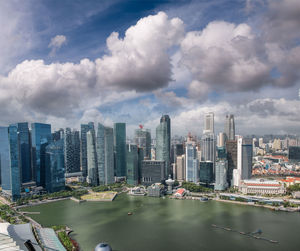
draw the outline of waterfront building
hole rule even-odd
[[[228,161],[225,159],[223,159],[216,162],[215,180],[215,184],[214,189],[217,190],[222,190],[220,191],[227,189],[228,186],[227,179]]]
[[[214,169],[213,162],[209,161],[201,161],[200,164],[200,168],[199,177],[200,183],[209,184],[213,182],[214,180],[214,174],[213,167]]]
[[[82,174],[85,177],[87,177],[87,141],[87,137],[86,135],[89,130],[94,129],[94,124],[95,123],[91,122],[87,124],[81,124],[80,137],[80,162]]]
[[[2,180],[1,181],[2,191],[6,193],[10,193],[11,189],[11,182],[10,175],[11,177],[10,163],[10,159],[9,152],[10,154],[9,146],[8,127],[0,127],[0,158],[1,176]]]
[[[45,162],[45,187],[47,191],[47,192],[51,193],[60,191],[65,189],[65,172],[64,149],[64,141],[65,140],[61,139],[51,143],[46,147],[45,151],[46,155]]]
[[[140,128],[135,130],[134,141],[136,145],[140,148],[143,148],[144,155],[144,159],[151,159],[151,133],[150,129],[143,129],[143,128],[141,125]]]
[[[293,161],[292,162],[294,161],[296,162],[300,161],[300,147],[298,146],[290,146],[288,149],[288,157],[289,161]]]
[[[227,183],[231,186],[233,186],[233,173],[236,168],[237,170],[237,141],[235,140],[229,140],[227,141],[226,142],[226,148],[228,164],[227,181]]]
[[[171,130],[170,119],[168,115],[163,115],[160,120],[160,124],[157,126],[156,131],[156,154],[155,156],[156,160],[164,161],[165,165],[165,169],[164,176],[167,177],[169,173],[170,174],[171,174],[170,163],[170,157],[171,137]]]
[[[32,123],[31,126],[31,133],[32,155],[32,164],[33,180],[36,181],[36,185],[39,186],[45,186],[45,154],[46,146],[51,142],[52,138],[51,129],[51,125],[49,124],[37,123]]]
[[[127,146],[126,159],[127,172],[126,179],[128,184],[137,186],[136,185],[138,184],[138,168],[139,160],[138,153],[138,149],[137,145],[128,144]]]
[[[242,180],[238,190],[244,194],[257,194],[264,195],[269,194],[267,195],[285,194],[286,190],[283,183],[275,180],[253,179],[249,180]]]
[[[148,186],[155,183],[161,183],[164,179],[165,181],[165,162],[156,160],[155,161],[151,160],[144,160],[142,161],[141,170],[141,184],[144,185]]]
[[[199,162],[197,158],[197,154],[196,147],[192,144],[186,144],[186,155],[185,159],[186,163],[185,162],[186,170],[186,181],[191,182],[197,183],[199,180]]]
[[[151,197],[160,197],[162,196],[164,191],[164,187],[163,185],[159,183],[154,183],[156,184],[153,184],[147,187],[147,195]]]
[[[124,123],[115,123],[114,126],[114,137],[115,157],[115,173],[117,177],[122,177],[126,176],[126,124]]]
[[[185,159],[185,155],[180,155],[182,156],[177,156],[176,163],[176,169],[177,177],[176,177],[178,181],[184,181],[186,180],[186,176]]]
[[[235,140],[235,128],[234,115],[230,114],[231,115],[226,115],[225,124],[225,140],[229,140],[231,141]]]
[[[65,163],[66,173],[80,172],[80,145],[79,132],[74,130],[72,132],[70,128],[66,128],[64,137],[65,153]]]
[[[21,176],[21,181],[22,183],[26,183],[32,181],[31,157],[31,145],[30,134],[27,121],[22,123],[17,123],[18,133],[19,153],[20,162]]]
[[[92,185],[98,185],[98,167],[97,158],[96,145],[95,132],[93,128],[86,133],[87,143],[87,161],[88,169],[87,178],[87,182]]]
[[[204,128],[203,133],[206,134],[204,133],[214,134],[214,113],[212,112],[208,112],[210,113],[206,113],[204,117]]]
[[[104,134],[104,138],[105,158],[105,185],[114,183],[114,143],[113,128],[107,127],[105,127]]]

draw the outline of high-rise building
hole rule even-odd
[[[228,164],[227,181],[227,183],[231,186],[233,186],[233,171],[237,169],[237,142],[236,140],[232,140],[230,141],[226,141],[226,148]]]
[[[144,159],[151,159],[151,131],[148,129],[143,129],[141,125],[141,128],[135,130],[134,142],[139,148],[143,148],[144,155]]]
[[[86,137],[87,132],[91,129],[94,129],[94,124],[95,123],[91,122],[87,124],[81,124],[81,128],[80,133],[81,133],[80,140],[80,160],[81,170],[83,177],[87,177],[87,135]]]
[[[94,129],[92,129],[88,131],[86,135],[87,139],[87,161],[88,171],[87,178],[87,182],[92,185],[98,185],[98,165],[97,161],[96,142],[95,133]]]
[[[127,172],[126,179],[128,184],[133,185],[137,185],[138,183],[138,168],[139,162],[138,153],[138,149],[137,145],[128,144],[127,147],[126,157],[127,167]]]
[[[221,132],[220,132],[217,139],[217,146],[220,147],[224,147],[225,145],[225,136],[226,138],[225,133]]]
[[[217,147],[217,158],[220,159],[227,159],[227,154],[225,146],[223,147]]]
[[[48,145],[47,146],[45,150],[46,154],[45,163],[46,168],[45,169],[45,187],[47,191],[51,193],[60,191],[65,189],[65,172],[64,149],[64,140],[62,139],[58,139],[60,140],[54,141]]]
[[[21,179],[20,158],[19,151],[18,132],[17,125],[14,124],[9,126],[8,130],[9,144],[10,167],[10,177],[9,177],[11,181],[10,183],[11,189],[11,196],[13,201],[14,201],[20,198],[21,188]],[[3,177],[4,179],[9,178],[7,177]]]
[[[214,163],[215,162],[216,154],[216,144],[215,135],[211,133],[204,133],[201,140],[201,155],[202,161],[210,161]]]
[[[192,144],[186,144],[186,158],[185,156],[186,165],[185,163],[186,169],[186,181],[191,182],[197,183],[199,180],[199,163],[197,158],[197,154],[196,147]]]
[[[209,133],[214,134],[214,113],[212,112],[208,112],[210,113],[206,113],[204,119],[204,128],[203,133],[206,134],[204,133]]]
[[[186,180],[186,176],[185,159],[185,155],[180,155],[182,156],[177,156],[176,165],[176,170],[177,168],[176,174],[177,172],[177,177],[176,177],[178,181],[182,181]]]
[[[44,186],[45,184],[45,154],[46,146],[51,142],[52,138],[51,129],[51,125],[49,124],[37,123],[32,123],[31,126],[31,133],[32,155],[32,166],[33,178],[36,182],[37,186]]]
[[[65,163],[66,173],[75,173],[80,171],[80,145],[79,132],[77,131],[71,131],[71,129],[70,128],[66,128],[64,137],[65,151]]]
[[[230,114],[231,115],[226,115],[225,124],[225,134],[226,140],[235,140],[235,128],[234,115]]]
[[[165,162],[165,177],[167,177],[172,172],[170,166],[170,158],[171,138],[171,130],[170,119],[168,115],[163,115],[160,120],[160,124],[157,126],[156,131],[156,160],[160,160]]]
[[[221,159],[223,160],[218,160],[216,163],[215,180],[215,184],[214,189],[217,190],[224,190],[228,187],[227,178],[228,161],[225,159]]]
[[[115,123],[114,126],[114,137],[115,157],[115,173],[117,177],[122,177],[126,176],[126,124],[124,123]]]
[[[10,176],[11,178],[10,161],[10,156],[9,143],[8,128],[6,127],[0,127],[0,158],[1,174],[2,180],[1,187],[2,185],[2,190],[4,193],[11,194],[11,181]]]
[[[300,161],[300,147],[298,146],[289,146],[288,151],[288,157],[289,161],[293,162],[297,162]]]
[[[99,185],[104,185],[106,184],[105,171],[105,128],[103,124],[98,123],[97,133],[96,144],[97,159],[98,167],[98,173]]]
[[[105,184],[110,184],[114,183],[114,139],[113,128],[107,127],[105,127],[104,135],[104,139],[105,155]]]
[[[166,178],[165,175],[165,165],[164,161],[143,160],[142,162],[141,171],[141,184],[144,185],[148,186],[153,184],[162,182]]]
[[[31,146],[30,135],[27,121],[23,123],[17,123],[18,132],[19,152],[20,163],[21,173],[21,182],[24,183],[32,181],[31,157]]]
[[[64,138],[64,129],[60,128],[60,129],[52,133],[52,141],[57,141]]]
[[[209,161],[201,161],[200,164],[200,172],[199,177],[200,183],[203,183],[207,185],[213,182],[214,180],[214,169],[213,171],[214,166],[213,162]]]

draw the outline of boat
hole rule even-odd
[[[230,231],[232,230],[229,228],[224,228],[225,230]]]
[[[218,227],[214,224],[212,224],[213,227]]]
[[[240,234],[245,235],[247,233],[243,232],[239,232]]]
[[[272,240],[268,240],[273,243],[278,243],[278,241]]]
[[[132,215],[133,213],[132,212],[128,212],[128,216]]]

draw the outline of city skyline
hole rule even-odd
[[[223,118],[227,114],[234,114],[237,127],[237,134],[245,135],[250,131],[255,134],[274,133],[272,134],[298,133],[300,122],[296,119],[300,111],[300,102],[298,98],[300,57],[299,48],[299,3],[293,0],[277,1],[188,1],[149,1],[141,3],[137,1],[89,1],[85,3],[80,1],[70,2],[58,1],[42,2],[33,0],[24,2],[17,1],[1,1],[0,22],[5,29],[1,30],[0,69],[0,126],[22,121],[48,123],[55,125],[59,128],[68,126],[79,129],[80,125],[94,120],[112,127],[114,122],[125,122],[131,135],[140,123],[153,132],[162,114],[169,114],[173,122],[172,132],[178,135],[185,135],[190,131],[195,134],[203,129],[201,121],[206,112],[215,112],[215,131],[222,131],[224,126]]]

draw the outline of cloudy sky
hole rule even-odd
[[[189,132],[200,135],[203,128],[203,116],[205,112],[214,112],[216,132],[223,131],[225,114],[230,113],[235,115],[237,134],[289,133],[300,134],[300,102],[298,96],[300,85],[300,0],[197,0],[155,0],[62,1],[58,0],[42,1],[0,0],[0,125],[23,121],[52,123],[53,129],[65,127],[79,128],[79,124],[93,121],[111,125],[115,122],[126,122],[129,136],[140,123],[152,129],[153,135],[161,114],[169,114],[172,121],[172,134],[183,135]]]

